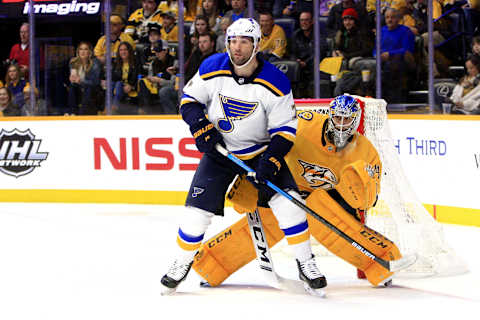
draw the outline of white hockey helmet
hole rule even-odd
[[[250,18],[240,18],[228,27],[226,31],[225,44],[230,60],[236,67],[241,68],[247,65],[253,58],[256,54],[257,49],[261,38],[261,30],[259,25],[254,19]],[[238,36],[247,37],[252,38],[253,42],[253,49],[252,54],[247,62],[240,66],[235,64],[232,59],[231,54],[229,47],[229,41],[233,38]]]
[[[358,129],[360,122],[362,110],[358,102],[354,97],[347,95],[341,95],[332,100],[329,107],[329,114],[328,131],[332,132],[333,136],[333,142],[337,148],[343,148],[347,144],[348,140]]]

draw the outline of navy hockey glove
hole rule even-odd
[[[196,145],[198,150],[203,153],[210,153],[215,152],[215,144],[219,143],[224,146],[225,146],[223,139],[221,135],[211,122],[205,118],[203,118],[190,126],[190,130],[195,140]]]
[[[280,172],[281,166],[281,162],[273,156],[265,153],[261,155],[258,163],[256,173],[256,179],[258,183],[265,184],[266,180],[272,181],[273,178]]]

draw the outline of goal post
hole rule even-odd
[[[381,160],[383,169],[381,183],[381,191],[376,206],[366,212],[366,225],[383,234],[398,245],[402,254],[417,253],[419,258],[415,264],[399,273],[398,276],[411,277],[442,276],[461,274],[468,271],[466,264],[449,246],[445,239],[442,225],[433,219],[433,218],[420,202],[414,192],[402,167],[399,157],[395,148],[388,120],[385,100],[353,96],[360,101],[363,111],[362,123],[365,135],[377,149]],[[294,101],[298,110],[308,110],[324,114],[328,113],[328,105],[332,99],[301,99]],[[314,246],[314,250],[317,255],[328,254],[326,250],[319,244]]]

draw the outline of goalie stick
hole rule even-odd
[[[268,245],[260,216],[256,209],[255,212],[246,214],[252,240],[256,254],[258,263],[264,277],[267,281],[269,285],[275,288],[298,294],[305,294],[306,292],[312,295],[323,297],[326,295],[323,290],[316,290],[309,289],[308,285],[301,281],[283,278],[274,271],[273,260]]]
[[[416,254],[407,255],[397,260],[388,261],[378,257],[351,238],[318,214],[300,201],[267,180],[266,185],[276,192],[283,196],[322,223],[338,235],[350,243],[350,245],[372,260],[376,262],[386,269],[391,272],[396,272],[405,268],[413,264],[417,258]],[[216,146],[217,151],[235,163],[249,173],[255,174],[255,171],[222,146],[218,144]]]

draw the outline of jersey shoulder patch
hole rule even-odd
[[[291,85],[289,80],[285,74],[272,64],[265,60],[264,65],[262,70],[253,82],[261,85],[265,87],[273,93],[278,96],[283,96],[289,94],[291,90]]]
[[[227,53],[218,53],[209,57],[203,61],[199,68],[199,74],[202,79],[206,80],[211,79],[215,77],[222,76],[233,76],[229,66],[229,58]]]
[[[313,120],[314,114],[312,111],[301,111],[297,113],[297,117],[304,120],[309,121]]]

